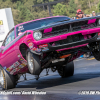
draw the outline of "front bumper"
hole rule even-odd
[[[99,38],[97,41],[98,35],[97,33],[93,38],[85,40],[78,41],[76,42],[69,43],[62,45],[54,46],[52,47],[49,43],[48,45],[49,51],[54,51],[59,49],[68,48],[80,45],[93,42],[98,41],[100,41]]]
[[[100,41],[98,38],[97,40],[98,36],[98,32],[95,36],[89,39],[79,41],[70,43],[68,43],[61,45],[53,46],[48,43],[48,49],[42,50],[43,49],[36,51],[31,50],[31,52],[37,54],[37,55],[41,55],[43,53],[53,51],[60,50],[61,49],[73,47],[85,44],[94,42],[99,41]]]

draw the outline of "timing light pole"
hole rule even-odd
[[[64,0],[60,0],[52,2],[41,4],[34,5],[31,7],[35,7],[44,6],[42,7],[47,6],[49,13],[50,16],[54,16],[53,15],[51,11],[51,5],[55,4],[66,1]]]

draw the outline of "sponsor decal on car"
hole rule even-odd
[[[24,64],[25,67],[27,64],[27,62],[23,59],[21,58],[20,60],[22,64]]]
[[[32,50],[35,51],[38,49],[34,47]]]
[[[12,66],[12,68],[15,68],[21,64],[17,61],[18,62],[15,62]]]
[[[22,69],[23,67],[24,66],[20,65],[19,64],[18,69]]]
[[[22,55],[18,54],[18,58],[22,57],[20,56]]]
[[[12,71],[8,68],[5,70],[8,72]]]
[[[16,68],[15,69],[17,72],[21,69]]]
[[[48,51],[49,49],[48,48],[44,48],[44,49],[41,50],[43,51]]]
[[[24,64],[20,64],[24,67],[27,66],[23,63]]]
[[[19,70],[25,67],[27,65],[22,64],[18,66],[18,68]]]
[[[43,48],[48,47],[48,44],[42,44],[44,45],[39,45],[39,48]]]
[[[20,32],[19,31],[18,36],[22,34],[22,32]]]
[[[9,74],[10,70],[10,69],[5,66],[6,67],[3,67],[5,71],[7,71]]]
[[[22,61],[22,65],[23,63],[26,67],[27,63],[26,61]]]
[[[98,33],[98,38],[96,39],[100,39],[100,33]]]
[[[22,25],[18,27],[18,31],[24,30],[23,25]]]
[[[8,68],[4,67],[7,72],[10,72],[18,66],[20,65],[20,64],[17,60],[14,64],[9,67]]]
[[[33,44],[31,41],[28,45],[30,49],[32,49],[34,45]]]
[[[30,42],[32,40],[27,40],[27,42]]]
[[[16,69],[13,69],[10,73],[12,76],[16,71]]]
[[[40,51],[42,50],[37,48],[36,52],[42,52]]]
[[[23,61],[25,59],[21,58],[20,61]]]
[[[13,65],[9,67],[10,70],[14,68],[14,65]]]
[[[37,52],[40,52],[42,50],[37,48],[33,47],[35,48],[30,49]]]
[[[17,72],[18,72],[27,65],[24,64],[19,65],[17,68],[16,68],[11,71],[10,72],[11,75],[13,75]]]

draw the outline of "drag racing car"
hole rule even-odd
[[[52,16],[54,17],[49,17],[30,21],[19,24],[12,28],[10,32],[7,35],[1,47],[0,48],[0,84],[3,90],[14,88],[17,84],[19,79],[20,79],[21,75],[26,75],[26,73],[29,73],[36,76],[37,81],[39,78],[40,73],[45,69],[46,69],[46,73],[48,74],[48,69],[51,69],[53,72],[58,71],[59,75],[63,78],[70,77],[68,76],[73,76],[74,72],[74,65],[73,60],[88,52],[92,52],[93,56],[99,61],[100,61],[100,16],[84,18],[75,20],[72,20],[71,18],[64,16]]]

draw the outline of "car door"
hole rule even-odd
[[[8,34],[5,39],[2,46],[3,46],[3,49],[0,55],[0,64],[4,67],[8,68],[9,67],[14,63],[17,61],[17,54],[15,50],[15,38],[14,27]]]

